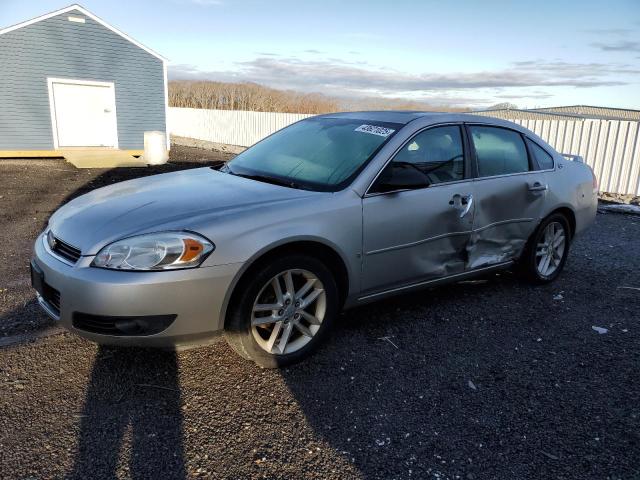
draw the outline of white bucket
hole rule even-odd
[[[168,160],[169,157],[166,145],[166,137],[164,132],[158,131],[148,131],[144,133],[144,154],[143,158],[146,163],[150,165],[158,165],[165,164]]]

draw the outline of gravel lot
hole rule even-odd
[[[181,353],[101,348],[66,333],[0,350],[0,478],[128,478],[365,478],[514,479],[537,478],[580,479],[640,479],[640,270],[640,216],[599,213],[595,226],[574,243],[564,274],[552,285],[533,288],[507,273],[405,296],[345,312],[329,343],[306,363],[282,371],[262,370],[236,356],[223,342]],[[35,193],[19,186],[21,167],[7,179],[7,166],[0,166],[1,224],[10,242],[1,259],[2,310],[0,321],[10,331],[19,331],[18,323],[40,325],[24,272],[30,243],[51,210],[75,188],[110,174],[29,169],[31,185],[41,185]],[[600,335],[592,326],[608,329]]]

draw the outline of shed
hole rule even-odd
[[[100,148],[125,150],[133,156],[143,152],[145,131],[166,131],[168,149],[170,144],[167,128],[167,60],[77,4],[61,9],[4,29],[0,30],[0,157],[60,156],[60,149]]]

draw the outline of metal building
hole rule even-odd
[[[617,108],[603,107],[583,105],[574,105],[572,106],[567,106],[540,108],[533,109],[534,111],[543,112],[578,115],[590,118],[603,118],[623,120],[633,120],[640,121],[640,110],[625,109]]]
[[[143,148],[144,132],[152,130],[166,132],[167,98],[166,59],[94,15],[79,5],[73,5],[0,30],[0,150],[0,156],[57,156],[58,149],[85,147],[128,150],[130,154],[140,154]]]

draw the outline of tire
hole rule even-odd
[[[337,285],[332,273],[322,262],[313,257],[297,253],[284,256],[260,265],[244,278],[236,288],[238,293],[234,295],[227,316],[224,335],[228,344],[240,355],[265,368],[278,368],[297,363],[310,355],[327,336],[339,311],[339,297]],[[276,282],[280,287],[280,302],[276,290]]]
[[[524,278],[533,283],[538,284],[545,284],[554,281],[559,275],[563,269],[567,259],[569,251],[571,239],[571,232],[569,223],[564,215],[557,213],[551,215],[543,220],[530,238],[521,257],[519,266],[520,272]],[[555,248],[545,254],[545,248],[541,248],[541,245],[546,244],[547,236],[551,232],[550,228],[554,228],[555,235],[558,235],[561,230],[563,239],[562,249]],[[545,269],[544,260],[549,257],[548,268]],[[555,237],[554,245],[560,241],[559,237]]]

